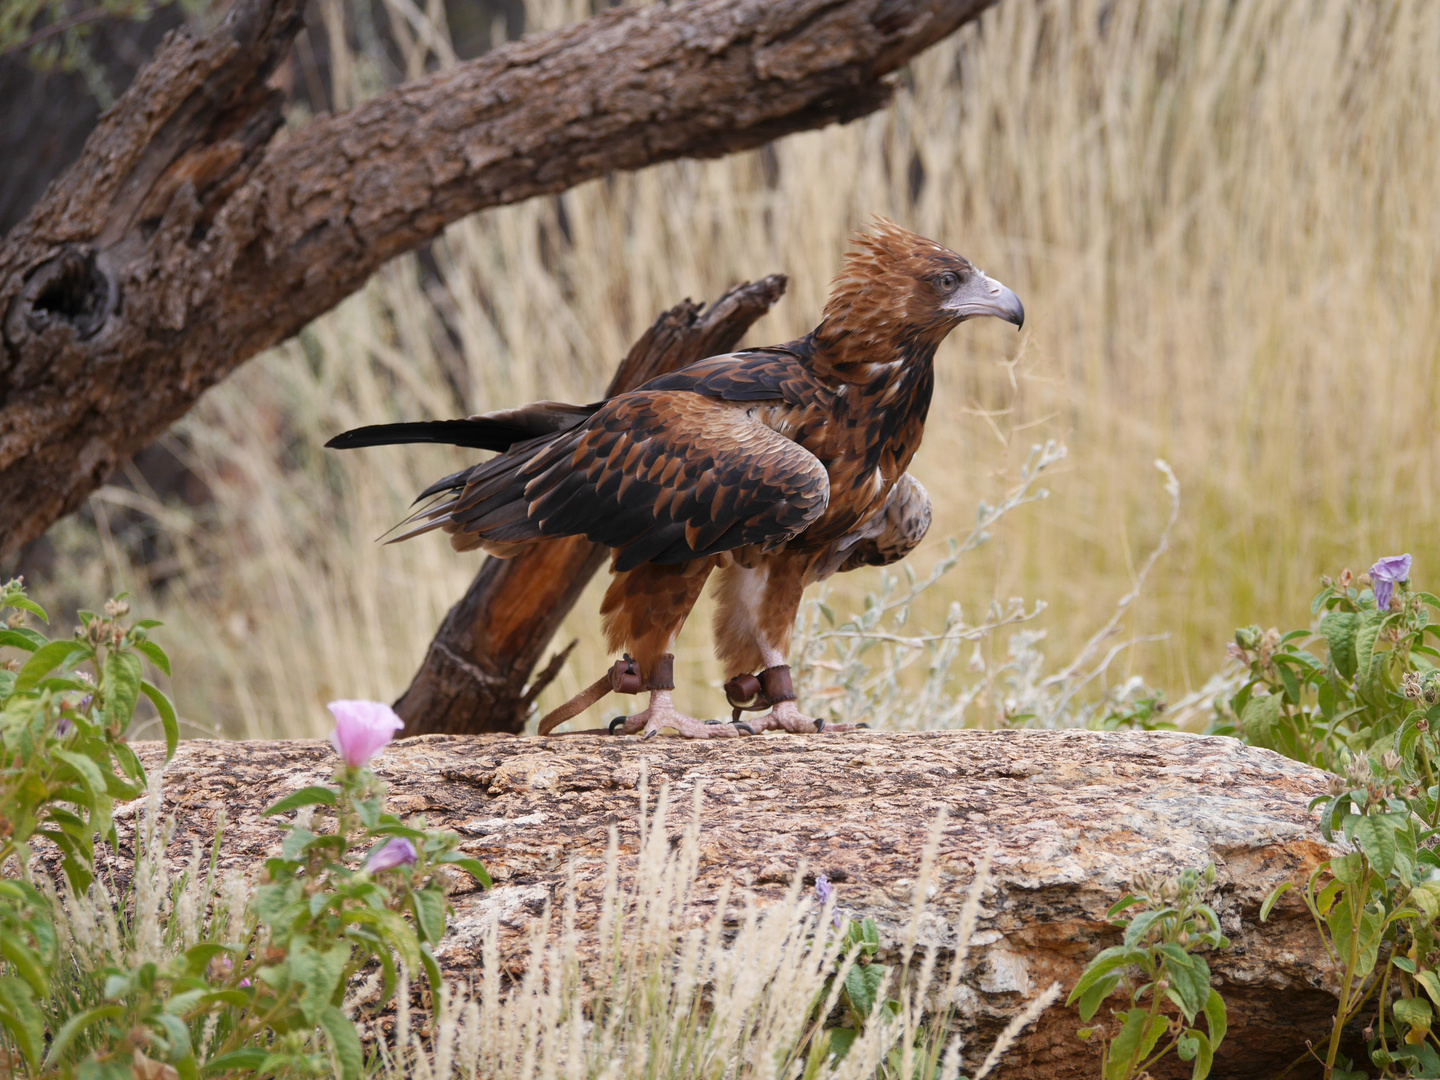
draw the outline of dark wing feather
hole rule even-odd
[[[589,421],[532,445],[524,445],[469,471],[454,498],[418,514],[432,526],[486,541],[512,542],[578,534],[616,549],[615,568],[624,571],[647,561],[675,563],[745,545],[774,546],[799,533],[821,515],[829,500],[829,483],[824,467],[810,452],[752,418],[744,406],[690,392],[646,389],[611,398]]]

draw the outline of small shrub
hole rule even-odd
[[[1192,1080],[1204,1080],[1211,1068],[1214,1052],[1224,1038],[1228,1015],[1221,995],[1210,986],[1210,970],[1201,950],[1228,948],[1216,914],[1204,901],[1204,890],[1215,881],[1213,864],[1202,870],[1189,869],[1167,880],[1148,874],[1136,881],[1135,890],[1110,907],[1109,918],[1130,910],[1128,919],[1114,923],[1125,930],[1123,943],[1100,952],[1087,966],[1066,1001],[1078,1005],[1082,1021],[1089,1021],[1108,997],[1118,989],[1125,991],[1130,1007],[1116,1013],[1116,1029],[1100,1024],[1080,1030],[1081,1038],[1098,1038],[1103,1045],[1102,1074],[1105,1080],[1128,1080],[1145,1075],[1172,1050],[1183,1061],[1193,1061]],[[1194,1025],[1203,1016],[1205,1030]]]

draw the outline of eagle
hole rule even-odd
[[[575,405],[546,401],[463,419],[377,425],[344,432],[326,445],[341,449],[415,442],[435,442],[498,452],[493,458],[445,477],[423,490],[399,540],[441,528],[457,551],[480,549],[503,559],[550,538],[579,535],[611,549],[613,576],[600,608],[607,645],[624,657],[588,692],[541,722],[544,734],[610,689],[650,692],[648,708],[612,723],[610,730],[650,737],[667,728],[688,738],[732,737],[777,729],[801,735],[856,726],[824,723],[800,712],[786,661],[804,588],[839,572],[897,562],[919,545],[931,522],[930,496],[907,470],[920,444],[934,388],[934,353],[951,330],[968,319],[990,315],[1022,327],[1025,311],[1015,293],[956,253],[882,217],[853,239],[817,326],[797,341],[706,358],[598,403]],[[710,577],[715,576],[714,643],[723,666],[736,674],[725,686],[733,721],[702,721],[679,712],[672,701],[674,642]],[[764,714],[740,721],[745,710]]]

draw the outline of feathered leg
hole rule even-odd
[[[602,603],[601,612],[610,652],[627,652],[636,662],[643,687],[651,689],[649,707],[625,719],[622,731],[628,735],[644,730],[646,739],[658,734],[662,728],[670,728],[687,738],[732,737],[738,733],[728,724],[709,724],[676,711],[671,698],[673,683],[667,658],[672,657],[675,642],[714,565],[715,559],[708,558],[677,565],[644,564],[631,571],[615,574]]]
[[[754,684],[767,690],[776,687],[789,689],[788,661],[794,622],[814,557],[811,553],[784,553],[751,558],[749,567],[734,560],[719,571],[714,628],[717,655],[727,671],[747,672],[764,669]],[[777,701],[767,713],[753,719],[745,717],[739,724],[757,734],[776,728],[798,734],[849,731],[861,725],[824,723],[802,713],[793,699]]]

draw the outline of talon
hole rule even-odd
[[[609,723],[608,728],[610,734],[615,735],[617,728],[621,727],[627,720],[626,716],[622,715],[616,717]]]
[[[647,741],[659,735],[661,731],[657,728],[646,732],[642,738],[642,741]]]
[[[869,729],[870,725],[865,722],[860,722],[855,725],[856,729]]]
[[[745,723],[739,722],[735,722],[733,726],[739,730],[743,731],[750,735],[756,735],[755,730]]]
[[[823,732],[825,727],[826,721],[823,719],[818,718],[814,720],[815,731],[817,734]]]
[[[714,726],[719,725],[725,723],[725,721],[718,719],[705,720],[704,723],[707,726]]]

